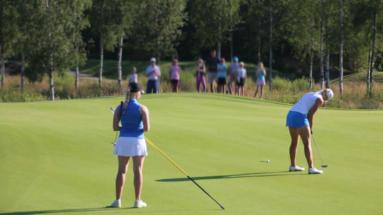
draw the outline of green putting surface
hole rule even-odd
[[[314,137],[328,166],[323,175],[309,175],[305,172],[291,173],[287,171],[289,164],[288,150],[290,139],[285,123],[285,116],[290,106],[263,101],[228,96],[187,94],[164,94],[160,95],[144,95],[140,101],[150,109],[152,131],[146,134],[155,144],[167,153],[203,187],[225,207],[223,211],[158,152],[149,145],[149,155],[145,162],[143,198],[148,204],[149,208],[139,209],[131,208],[134,200],[132,174],[130,165],[121,209],[109,209],[103,208],[114,200],[114,182],[117,160],[112,154],[112,143],[114,136],[112,129],[112,115],[110,108],[118,105],[122,97],[30,103],[0,103],[0,214],[192,214],[383,214],[383,111],[373,111],[320,109],[314,119]],[[301,142],[298,149],[298,165],[306,166]],[[319,156],[315,156],[316,166],[320,166]],[[315,155],[317,151],[313,146]]]

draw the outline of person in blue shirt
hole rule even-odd
[[[118,156],[118,170],[115,183],[116,185],[116,198],[110,206],[111,207],[121,207],[121,197],[125,182],[125,178],[130,157],[133,162],[134,186],[135,190],[135,201],[132,207],[140,208],[148,206],[141,198],[141,194],[143,182],[143,169],[145,157],[147,156],[147,147],[144,135],[144,132],[150,131],[149,111],[147,107],[139,103],[138,100],[141,96],[141,87],[136,83],[133,82],[130,84],[129,95],[124,103],[123,101],[114,111],[113,124],[113,131],[119,131],[119,136],[114,146],[114,154]]]
[[[257,78],[256,85],[256,89],[254,97],[257,97],[258,91],[259,93],[259,97],[262,98],[263,94],[263,90],[266,83],[265,78],[266,74],[266,70],[262,62],[259,62],[256,71],[256,80]]]

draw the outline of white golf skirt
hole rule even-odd
[[[114,154],[118,156],[124,156],[128,157],[139,156],[146,156],[148,155],[146,142],[145,139],[132,137],[119,137],[116,142],[114,146]]]

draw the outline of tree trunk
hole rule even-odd
[[[313,87],[313,65],[314,53],[312,48],[310,48],[310,59],[309,74],[309,86],[311,90]],[[312,47],[312,44],[311,45]]]
[[[77,63],[76,68],[76,75],[75,86],[76,92],[79,88],[80,84],[80,73],[79,66]]]
[[[4,87],[5,73],[5,62],[3,56],[3,50],[1,44],[0,46],[0,55],[1,71],[1,75],[0,79],[1,79],[0,83],[1,89]]]
[[[310,58],[309,75],[309,86],[310,90],[312,90],[315,83],[313,77],[313,73],[314,49],[314,38],[312,34],[311,33],[310,44]],[[315,25],[315,21],[313,17],[312,19],[311,28],[312,32],[314,32]]]
[[[262,62],[261,53],[261,39],[259,35],[257,37],[257,63]]]
[[[103,69],[104,52],[104,48],[103,39],[101,35],[100,40],[100,62],[99,77],[99,85],[100,89],[102,87],[102,83]]]
[[[50,98],[53,102],[55,99],[55,89],[54,82],[53,71],[50,67],[49,75],[50,91]]]
[[[369,55],[369,66],[367,78],[367,93],[370,98],[372,96],[373,74],[374,67],[375,61],[375,50],[376,32],[376,22],[377,14],[375,10],[372,19],[372,34],[370,50]]]
[[[221,58],[221,42],[218,42],[217,47],[217,56],[220,60]]]
[[[120,40],[119,46],[118,63],[118,85],[121,90],[122,90],[122,62],[123,46],[123,35],[121,35]]]
[[[25,56],[23,52],[21,54],[21,61],[20,76],[20,92],[23,93],[24,93],[24,89],[25,81],[24,79],[25,75]]]
[[[344,44],[344,7],[343,0],[339,0],[340,2],[340,54],[339,65],[340,69],[339,84],[340,95],[342,98],[343,94],[343,85],[344,77],[343,79],[344,73],[343,62]]]
[[[326,71],[325,78],[326,78],[325,82],[325,86],[326,88],[330,88],[330,52],[328,48],[327,47],[326,62]]]
[[[320,25],[320,81],[321,87],[323,90],[324,86],[324,46],[324,29],[323,31],[324,25],[324,11],[323,0],[321,0],[321,8]]]
[[[273,15],[272,0],[270,0],[269,11],[270,26],[269,37],[269,71],[268,75],[269,79],[269,87],[270,93],[272,90],[272,67],[273,55],[272,51],[273,43]]]

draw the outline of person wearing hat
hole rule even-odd
[[[286,125],[289,129],[290,134],[291,138],[291,144],[289,150],[291,163],[289,167],[289,171],[304,171],[304,168],[296,165],[296,155],[298,140],[299,136],[300,136],[304,145],[305,156],[309,167],[308,172],[310,174],[321,174],[324,172],[314,167],[313,156],[311,144],[311,139],[313,123],[313,118],[315,114],[319,107],[323,106],[329,101],[333,98],[334,94],[332,90],[328,88],[315,92],[311,92],[307,93],[289,110],[286,121]]]
[[[159,93],[160,83],[159,77],[161,76],[160,67],[156,65],[156,60],[153,56],[150,60],[150,65],[146,68],[145,72],[148,78],[147,84],[146,93]]]
[[[116,177],[115,186],[116,190],[115,191],[116,198],[110,206],[111,207],[121,208],[121,197],[124,186],[127,169],[130,158],[133,162],[134,188],[135,190],[135,201],[132,207],[140,208],[148,206],[141,198],[141,194],[143,182],[143,169],[145,157],[147,156],[147,147],[144,135],[144,132],[148,132],[150,129],[149,110],[146,106],[142,105],[138,102],[141,96],[141,87],[136,83],[132,82],[130,85],[129,93],[126,100],[119,105],[114,111],[113,124],[113,131],[119,131],[119,136],[114,146],[114,154],[118,156],[118,169]]]

